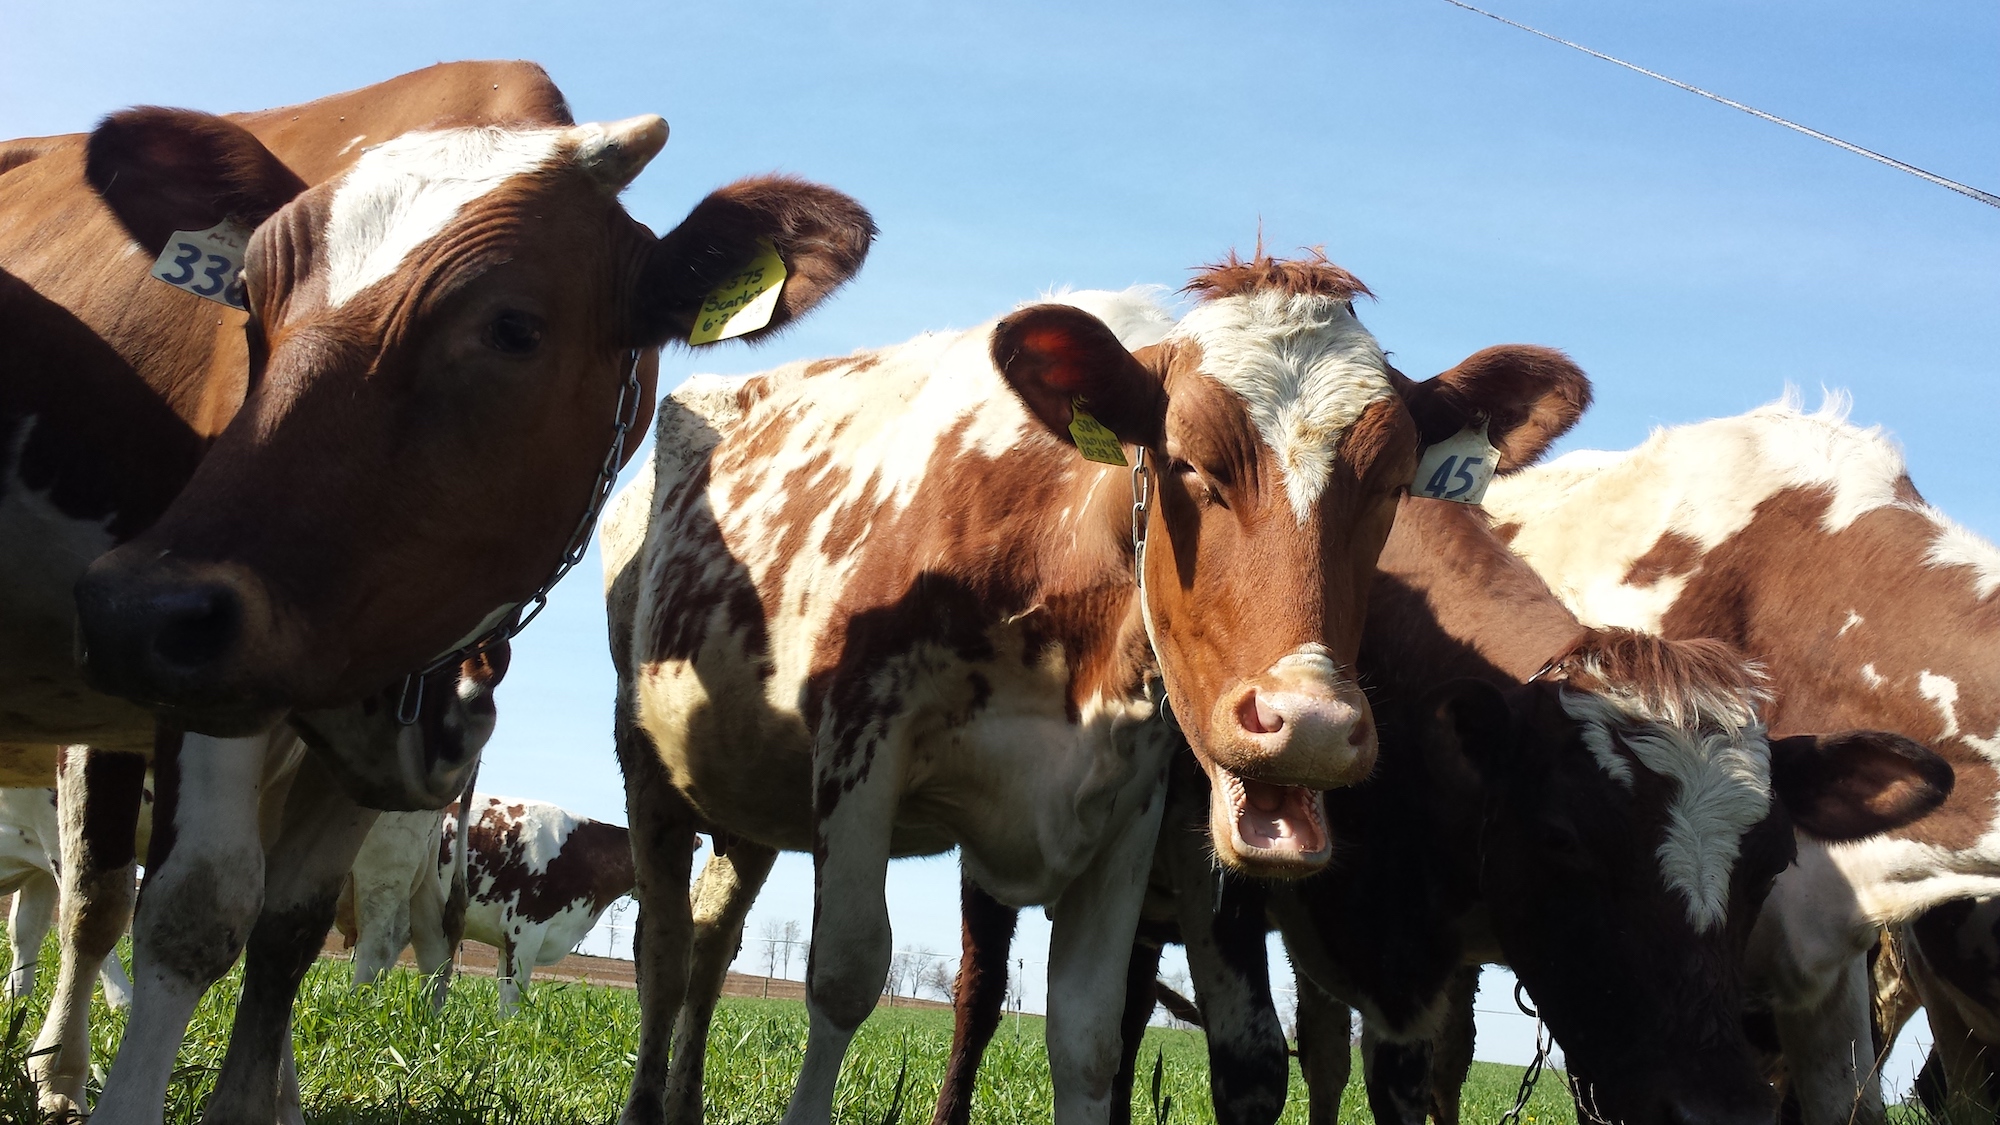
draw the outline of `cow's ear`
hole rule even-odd
[[[676,227],[655,243],[642,274],[632,318],[642,347],[689,339],[705,301],[753,264],[769,244],[783,262],[786,274],[767,323],[739,338],[754,339],[767,336],[801,316],[853,276],[863,264],[877,230],[871,216],[857,201],[838,191],[790,176],[770,175],[739,180],[710,194]]]
[[[1408,383],[1399,388],[1426,444],[1438,442],[1483,419],[1487,423],[1489,440],[1500,452],[1498,471],[1506,472],[1530,465],[1558,438],[1573,426],[1592,400],[1590,384],[1583,372],[1560,350],[1528,345],[1500,345],[1479,351],[1447,371],[1421,383]]]
[[[307,184],[247,130],[216,115],[181,109],[141,107],[107,116],[92,133],[86,147],[85,178],[147,254],[157,255],[176,231],[204,231],[230,218],[252,230],[304,190]]]
[[[1419,704],[1418,738],[1426,771],[1439,789],[1447,793],[1478,792],[1482,782],[1491,782],[1510,760],[1508,749],[1512,738],[1512,714],[1506,699],[1497,687],[1482,680],[1466,678],[1450,681],[1427,694]]]
[[[1830,735],[1804,735],[1771,740],[1773,790],[1798,827],[1811,836],[1830,843],[1857,840],[1909,824],[1934,810],[1951,793],[1955,778],[1950,764],[1920,744],[1897,734],[1875,731],[1853,731]]]
[[[1072,425],[1078,404],[1121,442],[1156,449],[1162,445],[1167,400],[1162,375],[1138,359],[1099,318],[1071,305],[1042,304],[1019,310],[1000,321],[992,336],[991,356],[996,368],[1037,418],[1057,437],[1074,446],[1076,439]],[[1156,345],[1147,352],[1164,357],[1164,349]]]

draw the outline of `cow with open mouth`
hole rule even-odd
[[[1124,966],[1159,823],[1167,764],[1180,743],[1162,713],[1168,704],[1215,787],[1208,832],[1222,863],[1261,875],[1292,878],[1321,868],[1329,855],[1321,791],[1362,781],[1375,766],[1375,726],[1351,673],[1374,561],[1424,445],[1481,425],[1504,444],[1538,431],[1578,395],[1580,377],[1542,352],[1495,348],[1424,384],[1396,376],[1352,312],[1362,284],[1318,255],[1281,261],[1258,254],[1198,271],[1193,309],[1176,322],[1145,292],[1067,294],[965,331],[733,381],[693,381],[662,406],[655,473],[622,496],[604,532],[612,647],[620,672],[618,743],[639,870],[642,1037],[625,1123],[643,1125],[669,1116],[669,1036],[688,987],[690,940],[703,990],[740,914],[689,917],[690,834],[698,827],[730,835],[722,879],[752,897],[776,849],[812,850],[818,875],[808,997],[813,1031],[787,1120],[826,1121],[843,1052],[880,991],[892,949],[883,886],[889,857],[960,849],[969,877],[1005,904],[1047,904],[1054,920],[1049,1045],[1058,1121],[1106,1119]],[[699,1116],[700,1006],[675,1047],[671,1115]]]
[[[64,868],[66,879],[130,880],[132,811],[153,741],[181,748],[161,762],[160,790],[178,795],[156,830],[135,925],[135,1015],[97,1113],[102,1122],[158,1122],[175,1046],[197,999],[259,933],[309,959],[358,836],[356,796],[388,807],[438,807],[454,796],[470,758],[423,735],[425,716],[453,702],[427,693],[518,627],[587,544],[589,526],[652,403],[659,345],[770,333],[800,316],[859,269],[874,231],[867,213],[844,194],[785,176],[754,177],[719,188],[663,237],[630,218],[617,198],[667,140],[658,116],[578,126],[548,75],[528,63],[449,63],[304,105],[229,116],[154,108],[115,113],[90,134],[0,144],[0,535],[0,769],[29,758],[47,774],[56,744],[93,745],[79,773],[79,817],[109,834]],[[286,715],[301,716],[318,758],[342,782],[293,795],[295,845],[266,850],[256,817],[267,759]],[[417,736],[356,743],[335,730],[346,707],[368,724],[412,720]]]

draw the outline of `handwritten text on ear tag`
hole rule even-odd
[[[699,311],[688,343],[698,345],[738,337],[769,324],[787,274],[783,259],[769,239],[758,239],[759,252],[744,269],[710,293]]]
[[[1480,504],[1497,467],[1498,451],[1489,443],[1486,425],[1482,423],[1477,428],[1467,427],[1451,437],[1423,449],[1411,487],[1412,495],[1473,505]]]
[[[183,290],[239,310],[248,310],[240,278],[252,229],[233,219],[226,219],[215,226],[199,232],[176,231],[170,238],[151,268],[151,276]]]
[[[1069,431],[1080,453],[1088,460],[1122,467],[1128,465],[1116,435],[1084,409],[1082,398],[1072,400],[1072,419],[1069,425]]]

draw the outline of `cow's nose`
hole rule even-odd
[[[1262,741],[1295,740],[1314,745],[1342,745],[1359,746],[1367,742],[1370,726],[1362,709],[1328,692],[1289,690],[1251,684],[1245,688],[1235,708],[1237,721],[1244,735]]]
[[[243,616],[241,600],[233,589],[219,584],[203,584],[157,592],[150,600],[149,613],[156,620],[151,645],[155,657],[172,667],[193,671],[209,666],[227,655],[241,635]]]

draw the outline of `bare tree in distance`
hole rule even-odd
[[[793,953],[803,944],[801,940],[802,928],[796,919],[787,919],[782,926],[783,938],[785,942],[783,959],[784,965],[784,976],[789,980],[790,966]]]
[[[917,988],[934,994],[939,1000],[949,1001],[953,998],[957,969],[950,959],[932,954],[927,956],[927,962],[918,975]]]

